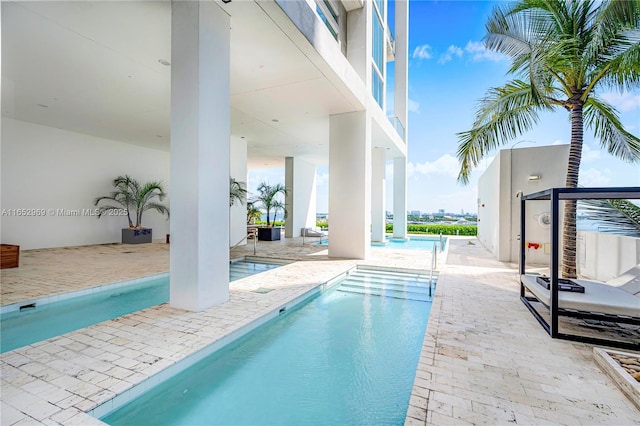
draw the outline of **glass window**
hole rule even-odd
[[[383,32],[383,27],[381,22],[378,18],[374,11],[373,24],[373,58],[376,65],[381,72],[383,68],[384,37]]]
[[[338,21],[338,15],[335,11],[334,7],[326,0],[316,0],[316,11],[319,16],[331,33],[336,40],[338,39],[338,32],[339,28]]]
[[[372,70],[372,94],[374,98],[382,109],[383,105],[383,82],[378,70],[373,65]]]

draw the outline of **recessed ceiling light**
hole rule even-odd
[[[272,119],[272,122],[279,122],[279,120],[277,119]]]
[[[44,108],[48,108],[48,105],[42,104],[37,104],[37,106]]]
[[[166,60],[162,59],[159,59],[158,62],[163,65],[165,66],[169,66],[170,64],[170,62]]]

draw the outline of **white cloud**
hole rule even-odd
[[[437,175],[455,178],[457,178],[459,167],[458,160],[450,154],[445,154],[432,162],[428,161],[416,164],[409,162],[407,173],[409,177],[417,174],[430,175]]]
[[[443,64],[452,60],[455,55],[459,58],[463,55],[463,50],[459,47],[454,45],[450,45],[445,54],[441,55],[438,61],[439,64]]]
[[[607,186],[611,181],[612,173],[610,169],[606,168],[602,170],[594,168],[589,168],[591,169],[580,170],[579,183],[581,186],[590,187],[598,187]]]
[[[601,152],[599,149],[595,149],[595,150],[591,148],[587,144],[583,144],[582,155],[581,157],[582,163],[587,163],[595,161],[601,159]]]
[[[486,60],[493,61],[498,61],[507,60],[508,57],[500,53],[487,49],[482,42],[469,41],[465,47],[465,51],[470,54],[474,61],[482,61]]]
[[[566,144],[568,143],[560,139],[557,140],[556,140],[551,144],[555,146],[557,145],[561,145]]]
[[[412,56],[413,59],[431,59],[432,57],[431,53],[430,52],[431,48],[428,44],[424,44],[424,45],[417,46],[414,50]]]
[[[419,114],[420,112],[420,105],[418,102],[411,99],[408,99],[407,103],[407,107],[409,112],[413,112]]]
[[[608,92],[600,94],[600,97],[613,106],[617,109],[624,112],[628,112],[640,107],[640,94],[632,94],[628,92],[619,93],[617,92]]]

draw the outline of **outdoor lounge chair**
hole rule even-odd
[[[560,315],[592,319],[599,319],[640,325],[640,265],[635,267],[608,283],[604,283],[590,280],[577,279],[571,280],[584,287],[584,292],[558,291],[558,307]],[[547,307],[550,307],[550,290],[546,288],[537,282],[538,275],[524,274],[521,278],[522,283],[538,301]],[[530,297],[528,301],[533,301]]]
[[[308,237],[321,237],[319,238],[325,237],[329,234],[321,230],[318,227],[314,228],[309,227],[307,228],[302,228],[301,232],[303,236]]]

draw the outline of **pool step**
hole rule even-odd
[[[399,284],[401,283],[371,282],[364,282],[348,278],[342,282],[343,286],[364,288],[371,289],[389,290],[404,291],[428,294],[429,292],[429,285],[414,285],[411,283]]]
[[[428,296],[428,294],[403,291],[386,289],[374,289],[362,287],[353,287],[349,286],[347,287],[339,286],[336,291],[361,294],[373,296],[377,296],[408,300],[426,302],[431,302],[432,298]]]
[[[230,281],[234,281],[252,275],[267,271],[282,266],[279,264],[268,264],[258,263],[243,261],[235,261],[230,263],[229,270],[229,277]]]
[[[353,272],[349,274],[350,278],[361,281],[365,282],[378,283],[383,283],[405,285],[425,286],[428,287],[429,285],[429,278],[425,276],[404,277],[392,276],[383,276],[375,274],[363,274],[359,272]],[[435,276],[434,279],[435,282]]]
[[[343,280],[337,290],[343,292],[347,292],[375,296],[388,297],[409,300],[428,302],[432,302],[432,295],[435,290],[435,275],[431,286],[429,281],[429,277],[425,275],[399,272],[385,271],[356,270],[350,272],[348,276]]]

